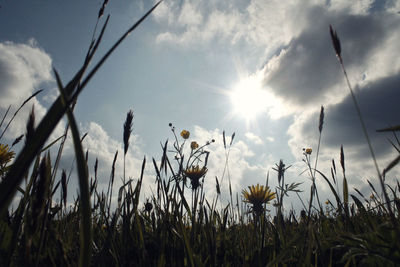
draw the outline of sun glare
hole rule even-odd
[[[270,106],[268,102],[270,98],[268,92],[264,89],[262,89],[262,85],[260,79],[255,76],[248,76],[247,78],[241,79],[237,85],[233,87],[232,91],[230,93],[230,97],[233,107],[233,113],[242,117],[249,121],[253,120],[262,113],[267,112],[268,105]]]

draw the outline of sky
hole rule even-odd
[[[223,204],[228,202],[228,182],[230,178],[234,195],[253,183],[265,184],[268,176],[269,186],[274,189],[277,184],[277,174],[272,168],[282,159],[288,168],[285,178],[287,183],[300,183],[301,197],[305,203],[308,199],[311,182],[304,159],[303,148],[312,148],[311,163],[315,162],[319,133],[318,129],[320,109],[324,106],[325,114],[317,169],[329,176],[333,158],[339,167],[340,148],[343,144],[350,194],[356,188],[368,196],[371,192],[366,179],[379,188],[378,178],[344,77],[331,43],[329,25],[333,26],[341,41],[343,61],[356,96],[381,170],[398,154],[389,141],[396,142],[392,133],[376,133],[377,129],[400,124],[399,110],[400,59],[397,55],[400,41],[400,0],[317,1],[239,0],[226,1],[206,0],[165,0],[117,49],[93,78],[80,96],[74,112],[82,135],[88,133],[82,145],[89,151],[89,172],[92,177],[95,158],[99,159],[99,188],[105,188],[109,180],[114,154],[118,151],[115,192],[121,183],[123,160],[122,132],[126,114],[131,108],[134,112],[133,129],[126,161],[127,175],[136,181],[140,175],[140,169],[143,158],[147,159],[142,198],[148,198],[155,190],[152,157],[159,163],[162,153],[161,144],[169,140],[170,150],[175,139],[168,124],[172,123],[181,143],[180,131],[185,129],[191,132],[186,148],[192,140],[202,145],[215,138],[206,148],[210,153],[204,185],[208,199],[215,197],[215,175],[221,182]],[[25,106],[12,123],[0,142],[11,144],[16,137],[24,133],[26,121],[33,103],[38,122],[58,95],[53,70],[57,70],[64,84],[79,70],[93,35],[99,9],[104,1],[56,1],[0,0],[0,113],[2,117],[12,105],[5,123],[26,98],[39,89],[44,90]],[[129,27],[153,6],[155,1],[110,0],[103,14],[111,16],[94,63],[98,60]],[[68,140],[59,169],[70,170],[74,165],[72,143]],[[322,201],[335,199],[322,177],[317,177],[317,184]],[[224,172],[226,157],[222,136],[224,130],[229,145],[231,134],[236,133],[229,153],[228,172]],[[302,207],[298,195],[291,193],[285,204],[287,209]],[[392,185],[398,177],[399,169],[395,168],[387,174],[386,181]],[[77,191],[77,182],[73,172],[69,186],[70,200]],[[66,124],[63,119],[49,139],[54,140],[61,135]],[[104,15],[99,22],[96,35],[106,19]],[[54,155],[58,149],[55,145],[51,150]],[[340,182],[343,175],[338,171]],[[15,149],[20,150],[22,142]]]

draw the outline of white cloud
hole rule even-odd
[[[203,18],[202,14],[198,11],[195,5],[189,1],[186,1],[183,5],[182,10],[180,14],[178,19],[178,23],[182,25],[194,26],[198,25],[202,23]]]
[[[319,1],[284,2],[277,0],[232,1],[223,5],[217,1],[200,0],[202,1],[184,1],[182,5],[174,1],[166,1],[155,11],[154,16],[159,23],[168,24],[168,28],[157,36],[157,41],[164,41],[178,43],[183,45],[206,44],[214,39],[221,40],[234,44],[241,39],[246,41],[249,45],[266,50],[266,55],[271,56],[277,48],[286,45],[309,25],[310,21],[307,17],[311,8],[321,8],[329,13],[345,11],[349,14],[357,15],[366,14],[370,9],[373,0],[357,1],[330,1],[324,4]]]
[[[94,122],[90,122],[88,125],[84,125],[81,132],[87,132],[88,134],[83,143],[84,149],[88,149],[94,164],[94,159],[98,158],[99,162],[100,184],[108,184],[108,181],[111,170],[112,163],[116,152],[118,151],[118,154],[115,169],[115,188],[118,188],[121,184],[121,180],[123,177],[123,156],[124,151],[122,142],[116,140],[110,137],[106,131],[102,127],[102,126]],[[140,175],[141,166],[144,154],[141,148],[141,140],[139,136],[131,135],[129,149],[126,158],[126,179],[132,178],[137,179]]]
[[[255,144],[259,145],[264,143],[261,138],[253,133],[249,132],[245,133],[245,135],[247,139]]]
[[[349,1],[341,0],[339,1],[329,1],[328,5],[330,10],[334,11],[343,10],[347,10],[349,13],[354,14],[366,14],[369,10],[374,1],[375,0],[365,0]]]
[[[52,80],[51,73],[51,58],[41,49],[37,47],[36,43],[32,39],[26,44],[17,44],[10,42],[6,42],[0,43],[0,75],[2,82],[0,86],[0,90],[2,97],[0,101],[0,108],[7,108],[9,104],[21,102],[32,94],[36,87],[42,83],[47,82]]]
[[[51,57],[44,51],[40,48],[34,39],[30,39],[26,44],[20,44],[7,41],[0,43],[0,80],[2,81],[0,85],[0,111],[3,116],[10,104],[11,106],[10,111],[2,127],[2,130],[22,103],[36,91],[43,88],[41,87],[54,81],[51,74],[52,70],[51,66],[52,62]],[[26,122],[33,105],[36,119],[36,126],[46,112],[46,108],[39,102],[37,97],[33,97],[19,112],[7,130],[5,137],[12,141],[18,136],[25,133],[25,128]],[[53,135],[54,139],[62,134],[62,125],[59,125]],[[41,93],[42,95],[47,93],[46,90]]]

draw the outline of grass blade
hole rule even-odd
[[[80,137],[78,128],[73,114],[71,110],[67,104],[66,96],[58,74],[55,70],[55,73],[60,93],[62,103],[66,109],[67,114],[73,140],[76,159],[79,182],[82,219],[81,230],[81,248],[79,262],[79,266],[89,266],[90,262],[91,254],[91,220],[90,199],[88,179],[88,171],[86,162],[83,151]]]

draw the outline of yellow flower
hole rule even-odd
[[[312,148],[306,148],[305,151],[306,154],[311,155],[312,151]]]
[[[198,148],[200,146],[196,143],[198,142],[193,141],[192,143],[191,141],[191,149],[194,150]]]
[[[205,166],[200,169],[201,168],[197,165],[198,166],[192,166],[187,169],[184,171],[184,175],[191,180],[192,189],[197,189],[197,188],[200,184],[200,178],[201,178],[206,174],[207,170],[207,169]]]
[[[265,203],[267,203],[276,197],[276,194],[270,190],[268,186],[265,186],[257,184],[256,186],[252,185],[253,186],[249,186],[248,185],[249,191],[246,190],[242,190],[242,194],[244,198],[244,201],[253,205],[253,210],[256,214],[260,214],[263,210],[262,205]]]
[[[0,176],[3,176],[10,168],[11,167],[6,165],[14,158],[15,154],[14,152],[9,149],[8,145],[6,145],[0,144]]]
[[[182,137],[182,138],[187,139],[189,138],[190,134],[190,132],[186,130],[182,130],[180,134]]]
[[[325,203],[327,206],[329,204],[329,200],[328,199]]]
[[[2,165],[6,164],[10,162],[13,157],[14,159],[15,153],[9,149],[8,145],[6,145],[0,144],[0,165]]]

